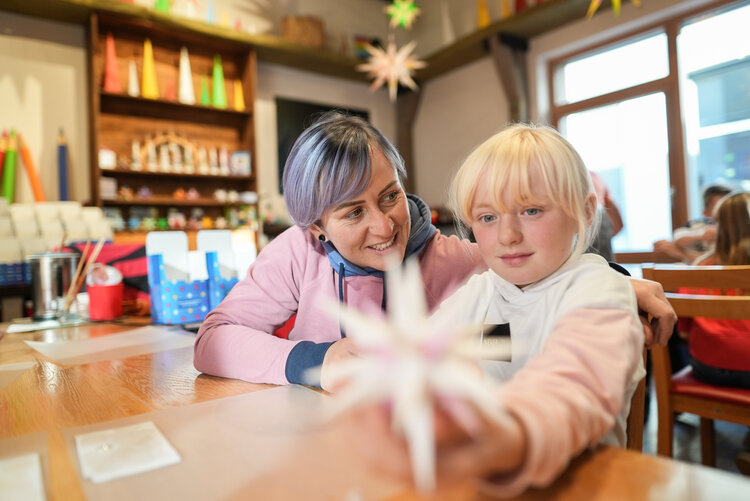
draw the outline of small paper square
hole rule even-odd
[[[4,500],[19,500],[30,501],[39,500],[44,501],[45,497],[44,486],[40,462],[39,454],[34,453],[0,460],[0,497]]]
[[[82,475],[97,484],[118,478],[144,472],[179,463],[181,457],[151,421],[128,426],[78,435],[75,438]]]

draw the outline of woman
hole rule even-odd
[[[453,236],[445,237],[430,224],[430,210],[422,200],[403,191],[404,162],[392,144],[373,126],[359,118],[330,111],[302,133],[293,146],[285,166],[283,185],[287,208],[295,224],[264,248],[244,279],[238,283],[220,305],[207,316],[196,338],[194,363],[199,372],[269,384],[311,383],[305,376],[307,369],[322,365],[320,387],[330,390],[326,377],[328,366],[354,353],[354,348],[337,322],[319,309],[321,298],[337,299],[354,308],[368,312],[380,311],[386,303],[383,275],[387,262],[418,256],[429,309],[433,309],[475,271],[486,269],[476,246]],[[646,326],[647,345],[655,340],[663,345],[670,336],[676,318],[658,283],[634,280],[640,308],[650,313],[659,323]],[[297,319],[287,341],[271,334],[296,313]]]

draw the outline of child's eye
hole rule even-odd
[[[532,216],[540,214],[542,211],[541,209],[537,208],[528,208],[524,210],[523,213],[527,215]]]

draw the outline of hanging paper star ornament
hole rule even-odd
[[[455,325],[453,320],[468,307],[460,301],[449,304],[436,315],[428,316],[418,261],[411,259],[402,267],[397,264],[386,276],[388,307],[387,318],[374,317],[349,309],[337,303],[323,306],[327,312],[339,318],[348,335],[358,347],[360,355],[341,362],[326,370],[326,380],[334,387],[344,387],[334,398],[335,415],[355,407],[385,403],[391,410],[393,430],[404,436],[408,445],[414,481],[419,491],[430,492],[435,486],[434,410],[439,407],[470,433],[477,430],[480,422],[477,410],[493,422],[502,419],[492,383],[480,375],[476,365],[480,358],[508,359],[510,352],[509,342],[483,346],[477,335],[482,326]]]
[[[401,25],[403,28],[410,29],[417,15],[419,15],[421,11],[417,6],[413,0],[395,0],[392,4],[388,6],[384,9],[390,19],[390,27],[394,28]]]
[[[369,91],[374,91],[387,82],[390,100],[394,102],[396,98],[398,85],[399,83],[413,90],[417,90],[417,85],[412,77],[413,71],[425,67],[426,63],[418,60],[410,54],[416,45],[414,40],[397,50],[393,40],[389,40],[386,50],[366,43],[364,48],[370,55],[368,62],[357,66],[357,70],[368,72],[370,77],[374,79]]]

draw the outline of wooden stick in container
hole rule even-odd
[[[80,259],[75,272],[71,279],[69,287],[65,295],[65,303],[64,311],[67,312],[69,307],[72,302],[71,295],[76,288],[76,285],[82,269],[85,259],[87,253],[90,247],[91,241],[89,238],[86,243],[84,248]]]

